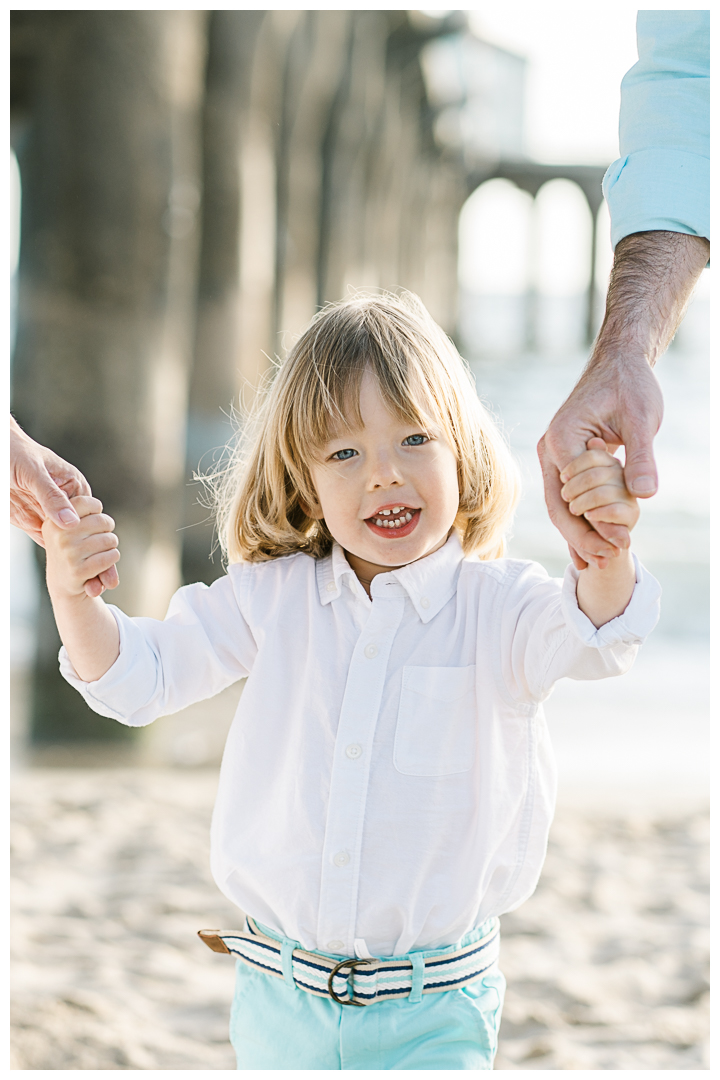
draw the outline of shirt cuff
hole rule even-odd
[[[603,180],[603,192],[611,215],[611,239],[613,250],[621,239],[633,233],[658,230],[684,233],[709,238],[709,159],[699,154],[662,148],[637,151],[616,161],[608,169]]]
[[[76,672],[64,647],[59,652],[60,672],[69,684],[78,691],[92,710],[99,714],[132,726],[144,726],[127,719],[144,707],[156,694],[160,667],[156,659],[148,665],[148,644],[141,631],[130,618],[113,605],[107,604],[117,622],[120,638],[120,650],[117,660],[100,679],[90,682],[83,681]]]
[[[565,620],[575,634],[586,646],[599,649],[608,648],[621,644],[642,644],[659,620],[661,588],[658,582],[642,565],[633,552],[636,575],[636,582],[630,602],[622,614],[597,629],[591,621],[580,609],[577,602],[577,584],[580,572],[572,565],[568,566],[565,573],[562,590],[562,604]]]

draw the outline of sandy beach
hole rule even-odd
[[[198,928],[237,926],[237,910],[222,897],[211,879],[208,862],[208,831],[217,775],[215,769],[19,769],[13,784],[13,1005],[12,1068],[22,1070],[79,1069],[234,1069],[234,1057],[226,1035],[234,973],[231,959],[207,951],[195,935]],[[707,1070],[707,813],[701,804],[640,805],[621,811],[565,802],[557,812],[544,873],[535,895],[517,911],[503,917],[501,963],[509,984],[496,1069]]]

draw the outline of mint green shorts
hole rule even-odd
[[[276,977],[257,970],[238,959],[236,985],[230,1020],[230,1036],[240,1070],[372,1070],[493,1069],[505,984],[504,977],[495,966],[466,988],[425,995],[412,1005],[407,998],[377,1002],[361,1008],[345,1005],[308,993]],[[459,944],[463,946],[480,939],[490,928],[486,925],[467,934]],[[424,957],[435,957],[452,949],[425,951]],[[279,941],[285,939],[262,925],[258,928]]]

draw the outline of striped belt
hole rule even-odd
[[[311,994],[332,999],[345,1005],[366,1005],[379,1001],[410,996],[413,985],[413,962],[409,959],[387,960],[348,958],[338,961],[321,954],[298,949],[284,952],[282,942],[262,934],[253,919],[247,917],[245,931],[200,930],[199,935],[212,951],[236,955],[249,965],[270,975],[283,978],[290,974],[298,987]],[[499,919],[493,918],[490,931],[481,939],[438,956],[423,957],[419,952],[414,959],[421,959],[424,967],[422,993],[438,993],[466,986],[479,978],[497,961],[499,950]]]

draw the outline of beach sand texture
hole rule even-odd
[[[238,912],[213,885],[208,866],[208,832],[217,779],[216,769],[23,769],[15,776],[13,823],[13,1069],[136,1069],[234,1069],[234,1058],[226,1033],[235,972],[230,958],[211,953],[195,936],[199,927],[237,927]],[[557,814],[544,873],[535,895],[516,912],[504,917],[501,962],[508,984],[497,1069],[707,1069],[707,813],[699,806],[605,811],[565,803]]]

